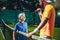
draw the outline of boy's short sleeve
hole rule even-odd
[[[14,27],[14,31],[17,31],[17,25],[18,27],[17,23]]]
[[[27,33],[28,31],[28,24],[26,22],[27,26]]]
[[[27,22],[25,22],[26,32],[28,32],[28,26]]]

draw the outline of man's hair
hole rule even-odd
[[[51,3],[53,1],[49,0],[44,0],[48,3]]]

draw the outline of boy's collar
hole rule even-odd
[[[21,22],[20,20],[20,23],[24,23],[24,21]]]

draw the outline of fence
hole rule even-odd
[[[7,22],[9,23],[14,22],[18,22],[18,14],[22,12],[19,10],[18,11],[14,10],[0,10],[0,22],[2,18],[3,19]],[[25,11],[24,11],[26,15],[26,22],[29,24],[38,24],[40,22],[39,15],[38,16],[37,12]]]

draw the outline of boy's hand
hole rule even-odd
[[[28,32],[28,38],[31,37],[33,37],[31,36],[35,33],[34,32],[30,32],[29,34]]]

